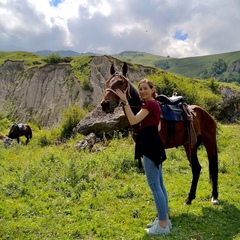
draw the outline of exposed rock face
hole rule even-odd
[[[228,69],[229,72],[240,72],[240,61],[235,61],[235,63],[234,61]]]
[[[59,122],[61,118],[61,110],[72,105],[76,101],[80,107],[83,103],[84,99],[88,98],[88,95],[82,89],[79,82],[74,77],[72,69],[70,65],[51,65],[41,68],[33,68],[26,71],[23,62],[18,62],[6,61],[4,65],[0,67],[0,75],[1,79],[0,84],[0,98],[4,100],[4,104],[0,104],[0,109],[4,109],[6,111],[11,111],[13,115],[18,117],[19,121],[24,122],[29,120],[33,120],[45,126],[50,126]]]
[[[92,58],[90,65],[91,69],[89,79],[92,90],[84,90],[79,81],[75,78],[73,70],[70,64],[62,64],[46,65],[45,67],[28,69],[22,61],[13,61],[7,60],[0,68],[0,110],[11,113],[19,122],[34,121],[44,126],[50,127],[59,124],[62,118],[62,110],[68,108],[74,104],[80,107],[90,103],[91,105],[96,106],[100,103],[105,87],[105,82],[110,75],[110,67],[113,62],[120,70],[122,66],[122,62],[109,56],[97,56]],[[139,65],[137,69],[129,63],[129,76],[132,81],[137,81],[148,74],[154,73],[155,69],[151,67],[146,67]]]
[[[223,97],[222,108],[223,110],[221,111],[220,116],[221,119],[227,122],[232,123],[239,121],[240,117],[240,92],[236,91],[235,90],[223,85],[220,87],[220,91],[224,98]]]
[[[96,108],[84,118],[76,127],[76,131],[85,135],[89,134],[92,132],[100,136],[104,133],[111,133],[120,129],[128,129],[129,125],[127,120],[123,113],[121,107],[117,108],[113,114],[107,114],[102,111],[100,104],[105,88],[105,81],[110,77],[110,67],[113,62],[117,69],[121,70],[123,64],[120,60],[107,56],[97,56],[92,58],[90,65],[91,69],[89,79],[92,90],[84,90],[80,83],[76,78],[70,64],[65,64],[47,65],[41,68],[35,67],[30,69],[21,61],[6,61],[0,68],[0,111],[11,113],[15,117],[17,117],[16,121],[22,122],[33,121],[47,127],[59,124],[62,119],[62,110],[68,108],[74,104],[80,107],[82,107],[89,103]],[[223,109],[220,115],[221,119],[231,122],[239,121],[240,115],[240,93],[223,85],[221,85],[220,90],[224,98],[222,105]],[[128,64],[128,75],[131,82],[138,81],[147,75],[154,74],[156,68]],[[237,64],[234,69],[238,68]]]

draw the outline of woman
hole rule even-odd
[[[149,186],[151,190],[153,195],[156,208],[157,209],[158,217],[150,227],[146,229],[147,233],[152,235],[165,234],[170,233],[171,223],[168,216],[168,200],[166,190],[163,183],[162,172],[162,162],[166,159],[165,150],[160,137],[157,131],[160,131],[161,125],[160,118],[161,110],[158,102],[155,100],[156,94],[155,88],[152,82],[146,79],[144,79],[139,82],[138,88],[140,96],[143,101],[142,109],[135,115],[133,113],[127,101],[126,93],[122,92],[119,88],[116,92],[123,103],[124,109],[130,125],[139,124],[140,130],[137,135],[137,142],[139,141],[141,147],[141,151],[143,158],[144,167],[147,180]]]

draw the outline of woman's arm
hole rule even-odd
[[[129,105],[126,97],[126,93],[123,92],[119,89],[117,89],[116,92],[118,94],[119,98],[123,100],[124,103],[125,101],[124,107],[125,113],[127,117],[130,124],[130,125],[134,125],[142,121],[149,113],[150,112],[146,109],[141,109],[135,116],[133,113]]]
[[[129,105],[130,104],[125,104],[124,107],[125,113],[127,117],[130,124],[130,125],[134,125],[141,122],[149,113],[150,112],[146,109],[141,109],[135,116],[133,113]]]

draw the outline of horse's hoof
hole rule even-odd
[[[212,205],[219,205],[219,203],[217,199],[212,198],[211,201]]]
[[[191,205],[192,200],[188,199],[186,199],[184,203],[185,206],[190,205]]]

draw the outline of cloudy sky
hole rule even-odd
[[[0,0],[0,51],[26,51],[33,52],[41,50],[72,50],[80,53],[89,52],[104,54],[113,54],[131,50],[145,52],[163,56],[180,57],[201,56],[236,51],[240,51],[240,0],[157,0]]]

